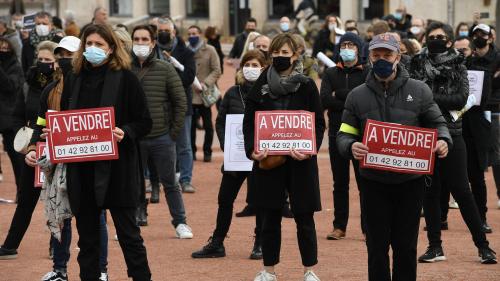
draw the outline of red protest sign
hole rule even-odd
[[[372,120],[368,120],[366,124],[362,143],[368,146],[369,152],[366,156],[360,163],[360,167],[396,172],[414,174],[432,174],[434,166],[434,150],[437,140],[437,130],[376,121]]]
[[[300,111],[285,110],[277,111],[257,111],[255,114],[255,124],[254,151],[259,152],[268,149],[268,155],[285,155],[289,154],[290,149],[294,148],[298,151],[305,154],[316,154],[315,113],[313,112],[298,110]]]
[[[50,130],[48,137],[48,143],[51,163],[57,163],[80,162],[118,159],[118,151],[116,142],[112,131],[115,125],[114,114],[114,109],[110,107],[76,110],[72,110],[57,112],[47,112],[47,125]]]
[[[45,176],[38,165],[36,165],[35,168],[35,172],[34,187],[42,187],[43,184],[45,180]],[[37,142],[36,147],[36,159],[38,160],[40,157],[45,156],[45,152],[46,144],[45,142]]]

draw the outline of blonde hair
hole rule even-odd
[[[54,42],[50,41],[42,41],[42,42],[38,44],[36,52],[38,53],[42,50],[47,50],[51,53],[53,54],[55,49],[57,48],[58,44]]]
[[[73,70],[75,74],[79,74],[86,60],[83,55],[85,49],[87,37],[92,34],[97,34],[105,40],[108,44],[113,52],[109,54],[108,58],[108,62],[110,69],[116,70],[131,69],[131,58],[129,52],[128,54],[123,45],[109,26],[105,25],[98,24],[94,24],[86,28],[83,35],[81,39],[81,43],[80,48],[75,54],[73,61]]]
[[[133,45],[131,37],[129,33],[123,28],[115,28],[114,31],[115,34],[120,41],[124,46],[127,52],[132,52],[132,45]]]
[[[240,57],[240,60],[249,50],[250,44],[252,44],[253,46],[255,38],[256,38],[262,35],[261,34],[257,32],[254,31],[249,33],[245,42],[243,51]],[[252,47],[255,49],[255,46]]]

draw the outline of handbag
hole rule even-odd
[[[207,87],[207,89],[202,91],[200,94],[202,101],[205,107],[209,108],[210,107],[217,102],[221,95],[220,91],[216,85],[212,85],[212,86]]]
[[[27,154],[28,147],[33,133],[33,129],[29,127],[25,126],[18,130],[18,131],[15,136],[13,146],[14,146],[14,150],[18,152],[23,154]]]

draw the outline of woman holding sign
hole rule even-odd
[[[312,272],[312,267],[317,264],[317,240],[313,213],[321,209],[317,161],[316,156],[302,153],[293,148],[285,151],[286,155],[275,155],[267,149],[254,151],[255,143],[254,137],[260,126],[255,123],[255,117],[258,112],[271,112],[275,110],[290,110],[298,113],[305,111],[314,113],[314,129],[316,134],[312,136],[319,150],[323,136],[325,124],[318,90],[314,81],[302,74],[302,65],[299,61],[298,45],[289,33],[277,35],[272,41],[269,52],[272,56],[272,65],[262,73],[247,97],[243,127],[246,154],[248,158],[254,160],[253,174],[255,193],[252,203],[261,211],[263,223],[262,228],[262,246],[264,265],[265,269],[258,274],[254,281],[271,281],[278,280],[273,267],[279,263],[281,240],[281,211],[285,202],[285,192],[288,191],[291,207],[297,227],[297,236],[304,269],[304,281],[316,281],[320,279]]]
[[[246,171],[224,171],[224,167],[222,167],[223,171],[222,179],[218,196],[218,208],[216,226],[213,235],[209,240],[209,243],[200,250],[192,253],[192,258],[212,258],[225,256],[225,249],[223,243],[230,227],[234,202],[243,183],[247,178],[248,191],[250,195],[251,185],[250,173]],[[243,114],[245,110],[245,100],[252,87],[266,65],[266,59],[261,51],[253,50],[245,53],[241,61],[239,70],[236,76],[237,84],[229,89],[224,96],[219,111],[216,121],[216,132],[223,151],[224,149],[225,134],[226,124],[226,115],[231,114]],[[250,256],[251,259],[262,259],[261,236],[261,218],[259,213],[256,213],[255,241],[253,249]]]
[[[138,204],[141,185],[141,168],[138,147],[138,140],[150,132],[152,123],[146,104],[144,93],[138,79],[130,70],[131,58],[109,27],[104,25],[90,25],[83,34],[80,47],[73,61],[73,72],[65,80],[61,101],[61,111],[67,110],[109,107],[114,107],[113,141],[117,142],[119,159],[99,161],[68,163],[67,170],[67,182],[69,198],[72,211],[75,215],[79,238],[78,244],[80,248],[78,259],[80,267],[80,279],[85,280],[96,280],[100,277],[99,262],[99,246],[100,242],[99,227],[99,219],[102,209],[109,209],[117,231],[117,235],[126,261],[129,276],[135,281],[149,281],[151,277],[146,252],[140,232],[135,220],[136,208]]]

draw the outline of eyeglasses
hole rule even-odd
[[[442,34],[438,35],[432,35],[428,37],[431,40],[447,40],[447,36],[445,35],[441,35]]]
[[[340,44],[340,48],[343,49],[350,48],[348,49],[352,49],[357,46],[352,42],[344,42]]]

